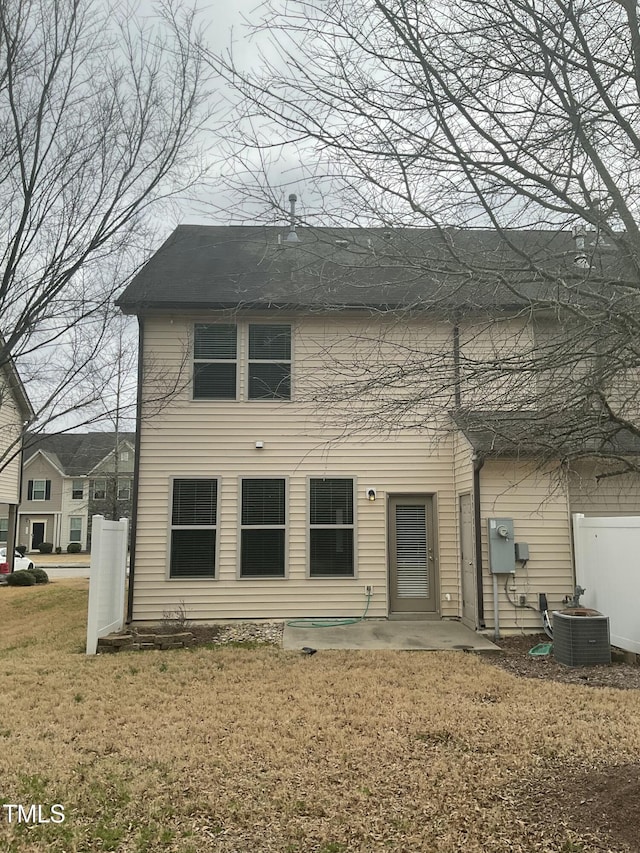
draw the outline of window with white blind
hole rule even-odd
[[[241,531],[241,558],[240,573],[241,577],[284,577],[285,573],[286,488],[284,479],[266,478],[248,478],[242,480]]]
[[[170,563],[170,578],[214,578],[216,573],[216,564],[218,484],[218,479],[179,478],[173,480],[172,501]]]
[[[329,479],[311,478],[309,488],[309,532],[310,552],[309,557],[310,577],[354,576],[354,481],[350,478],[333,478]]]
[[[82,542],[82,517],[70,517],[70,523],[69,542]]]
[[[291,325],[257,324],[249,324],[248,400],[289,400],[291,396]]]
[[[193,399],[227,399],[235,400],[237,395],[237,328],[235,324],[194,324],[194,354]]]
[[[28,480],[27,489],[27,494],[28,500],[41,501],[50,500],[51,496],[51,480],[35,479],[33,480]]]

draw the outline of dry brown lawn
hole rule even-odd
[[[589,791],[595,780],[628,777],[630,792],[637,777],[640,744],[640,700],[637,692],[548,683],[518,678],[466,653],[322,652],[309,657],[271,647],[142,652],[87,658],[83,653],[87,582],[62,580],[47,587],[0,589],[0,795],[5,803],[65,805],[65,824],[28,826],[7,821],[6,810],[0,813],[0,851],[126,851],[326,853],[358,851],[505,853],[509,851],[558,851],[633,850],[639,834],[627,831],[633,810],[612,821],[590,804]]]

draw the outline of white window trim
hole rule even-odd
[[[82,545],[83,535],[83,518],[80,516],[69,516],[69,542],[76,542]],[[80,533],[79,539],[73,539],[71,534],[75,531]],[[77,529],[72,526],[72,521],[79,521],[80,525]]]
[[[358,515],[357,511],[359,491],[358,486],[358,478],[354,476],[348,476],[341,472],[331,473],[320,472],[316,474],[309,474],[306,478],[306,519],[305,523],[306,541],[305,545],[306,559],[306,578],[311,581],[323,581],[330,580],[340,582],[347,582],[357,580],[358,576]],[[339,527],[346,529],[353,529],[353,573],[349,575],[311,575],[311,529],[335,529]],[[329,480],[334,479],[351,480],[353,484],[353,525],[311,525],[310,520],[311,505],[310,484],[312,479],[322,479]]]
[[[131,499],[131,492],[132,486],[130,477],[118,477],[116,485],[116,499],[125,501]],[[121,483],[126,483],[126,497],[121,496]]]
[[[218,582],[220,575],[220,525],[222,478],[218,476],[209,476],[198,474],[181,473],[170,477],[168,483],[168,510],[167,527],[168,533],[166,546],[165,571],[165,580],[171,583],[189,583],[198,582],[203,583]],[[214,557],[214,576],[171,577],[171,552],[172,532],[174,528],[183,530],[188,529],[200,530],[205,529],[215,529],[216,537]],[[216,481],[217,485],[216,514],[216,525],[173,525],[173,493],[175,480],[197,480]]]
[[[47,478],[43,479],[33,479],[32,494],[31,500],[40,502],[41,501],[46,501],[46,488]],[[36,483],[43,483],[43,489],[37,491],[42,491],[42,497],[35,497],[36,489]]]
[[[271,583],[288,579],[289,575],[289,512],[290,496],[289,476],[271,475],[262,476],[257,475],[242,475],[238,476],[237,495],[237,541],[236,580],[244,582],[264,582]],[[284,571],[283,575],[245,576],[241,575],[242,563],[242,529],[284,529]],[[242,525],[242,484],[244,480],[277,480],[284,481],[284,525]]]
[[[107,478],[95,478],[92,485],[90,485],[90,498],[93,500],[106,500],[107,494]],[[96,483],[103,482],[105,487],[99,491],[104,491],[104,495],[101,497],[96,497]]]

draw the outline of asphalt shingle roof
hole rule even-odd
[[[575,266],[576,246],[570,232],[516,231],[509,233],[510,247],[495,232],[486,230],[386,229],[376,228],[298,229],[298,242],[287,242],[287,228],[271,226],[214,226],[184,225],[177,228],[116,301],[125,313],[143,313],[148,309],[259,308],[293,307],[307,309],[372,307],[382,309],[398,307],[490,307],[522,304],[530,299],[549,299],[559,278],[584,277],[584,271]],[[611,266],[612,251],[598,250],[592,278],[598,287],[598,269]]]
[[[39,448],[68,476],[79,476],[86,475],[115,448],[115,433],[101,432],[91,432],[89,433],[70,433],[49,435],[45,434],[29,435],[25,440],[24,460],[28,460]],[[133,445],[135,438],[135,433],[122,431],[119,435],[119,442],[128,441]]]
[[[505,411],[467,410],[452,413],[452,418],[478,454],[488,458],[535,458],[545,457],[559,459],[591,455],[612,456],[640,455],[640,437],[628,429],[610,421],[598,421],[596,417],[587,418],[584,412]]]

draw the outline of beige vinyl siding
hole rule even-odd
[[[484,580],[484,600],[487,625],[494,625],[493,587],[489,564],[487,519],[491,517],[513,517],[515,541],[529,543],[530,559],[525,569],[518,563],[508,587],[516,587],[510,594],[517,603],[520,594],[527,595],[527,603],[538,609],[538,593],[546,593],[550,609],[557,609],[565,595],[572,592],[574,585],[572,563],[570,523],[566,483],[558,470],[539,470],[534,463],[511,461],[499,461],[487,460],[481,472],[481,504]],[[498,575],[499,586],[500,628],[507,632],[539,629],[541,625],[539,613],[526,609],[515,608],[508,603],[504,590],[505,575]]]
[[[601,377],[597,355],[593,346],[585,337],[584,329],[579,325],[573,326],[547,314],[534,315],[531,326],[535,337],[537,368],[538,405],[548,405],[559,412],[579,402],[587,387],[596,387],[600,382]]]
[[[535,346],[532,329],[526,317],[496,319],[490,316],[472,323],[463,323],[460,327],[460,361],[462,408],[469,408],[514,410],[534,407],[537,400],[537,376],[535,371],[517,370],[511,373],[507,370],[500,375],[497,370],[489,370],[488,365],[499,366],[509,364],[512,358],[514,365],[523,364]]]
[[[117,470],[119,474],[132,476],[134,471],[135,463],[135,454],[134,447],[127,442],[121,442],[116,452],[111,452],[89,472],[92,478],[99,478],[101,474],[112,474]],[[128,459],[123,461],[120,457],[123,452],[128,453]]]
[[[3,380],[4,374],[0,372],[0,383],[4,386],[0,395],[0,501],[16,505],[19,501],[19,484],[21,456],[18,452],[11,461],[5,463],[4,453],[8,451],[8,456],[12,455],[17,448],[13,444],[20,435],[22,427],[22,419],[18,408]]]
[[[609,516],[640,515],[640,475],[634,474],[597,479],[597,474],[607,472],[603,465],[598,466],[594,463],[582,462],[573,464],[569,477],[570,504],[572,513],[581,513],[592,516]],[[608,467],[609,472],[615,469],[617,463],[611,463]]]
[[[61,502],[61,512],[58,532],[60,541],[53,544],[61,546],[64,550],[69,543],[70,521],[72,517],[82,519],[82,536],[80,543],[83,550],[86,548],[88,525],[88,479],[80,477],[65,477],[61,482],[62,493]],[[84,497],[80,500],[72,498],[73,481],[77,479],[84,483]]]
[[[293,402],[191,401],[189,383],[158,415],[142,421],[137,545],[133,620],[154,620],[183,601],[191,619],[252,618],[359,615],[365,607],[365,584],[375,587],[369,615],[381,617],[388,614],[387,561],[387,498],[394,494],[434,494],[436,498],[440,592],[453,594],[450,603],[443,600],[442,615],[458,616],[458,557],[451,435],[442,438],[436,428],[385,434],[374,429],[344,430],[349,408],[310,401],[306,380],[313,365],[322,366],[326,344],[349,331],[342,321],[313,317],[294,320]],[[170,477],[220,477],[217,580],[167,580],[170,515]],[[238,510],[240,477],[286,477],[289,490],[287,502],[288,575],[287,579],[238,579]],[[308,477],[352,477],[355,481],[356,539],[356,578],[312,579],[308,578]],[[161,364],[170,380],[170,365],[179,363],[191,326],[187,319],[148,318],[145,325],[145,352],[155,371]],[[246,361],[241,344],[239,355],[242,394]],[[375,503],[366,500],[366,488],[378,490]],[[255,449],[256,441],[263,441],[263,450]],[[284,316],[277,316],[278,323],[288,322]]]
[[[473,511],[473,464],[472,459],[473,449],[470,443],[462,433],[458,431],[453,435],[453,455],[455,516],[455,526],[458,574],[456,578],[455,601],[458,615],[462,615],[462,599],[461,576],[462,567],[461,560],[460,521],[460,508],[459,497],[464,494],[470,494],[472,502],[472,513]]]
[[[390,446],[384,439],[356,440],[318,446],[318,441],[301,437],[291,426],[256,429],[255,425],[230,422],[226,429],[220,420],[207,438],[187,439],[189,421],[171,420],[166,431],[142,427],[141,459],[148,461],[141,466],[138,551],[136,566],[136,619],[153,619],[183,599],[192,619],[359,614],[365,608],[364,584],[375,586],[370,615],[387,616],[387,539],[386,506],[389,494],[437,494],[440,570],[443,591],[457,589],[454,505],[449,448],[441,443],[433,447],[417,436],[398,436]],[[166,581],[170,497],[168,467],[175,476],[220,476],[219,517],[220,529],[218,581]],[[288,480],[288,579],[238,579],[238,533],[239,477],[280,476]],[[307,575],[308,517],[308,477],[353,477],[355,481],[356,535],[356,578],[309,579]],[[174,429],[183,436],[183,452],[173,451],[170,463],[165,450]],[[369,503],[364,489],[376,487],[377,501]],[[254,449],[257,434],[264,443],[264,450]],[[451,606],[449,615],[458,615]]]
[[[59,512],[62,507],[63,479],[58,470],[40,453],[36,453],[27,463],[24,467],[22,490],[22,500],[20,510],[22,514],[28,513],[37,514]],[[51,480],[50,500],[28,500],[28,480]]]

